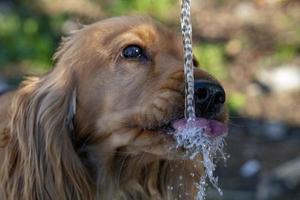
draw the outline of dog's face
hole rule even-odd
[[[22,86],[16,93],[11,104],[11,115],[8,140],[0,178],[6,199],[18,199],[20,192],[24,199],[175,199],[178,195],[188,194],[187,200],[196,195],[198,189],[194,183],[200,181],[201,171],[201,163],[197,159],[189,160],[182,157],[184,151],[176,150],[175,140],[169,133],[178,136],[177,130],[184,125],[185,89],[181,38],[163,26],[148,19],[137,17],[121,17],[102,21],[83,28],[68,38],[63,44],[55,56],[57,66],[45,76],[32,78],[23,82]],[[221,133],[219,125],[226,121],[227,115],[224,108],[225,94],[223,89],[215,79],[200,69],[195,69],[195,85],[196,125],[201,128],[205,127],[207,136],[216,138]],[[182,175],[182,180],[177,178]],[[171,191],[168,187],[175,188]]]
[[[131,17],[110,19],[86,27],[75,33],[58,54],[59,60],[57,70],[61,67],[70,66],[75,73],[77,80],[77,99],[75,125],[79,136],[78,141],[83,139],[92,141],[101,148],[105,148],[105,151],[112,152],[120,149],[128,153],[137,154],[142,153],[166,158],[176,152],[169,147],[174,146],[174,141],[168,133],[173,131],[172,122],[179,119],[184,118],[184,109],[185,103],[182,41],[180,36],[149,19]],[[200,80],[217,82],[208,74],[200,69],[195,69],[195,79]],[[226,111],[222,108],[212,117],[222,122],[226,121]],[[91,134],[86,137],[86,133]]]

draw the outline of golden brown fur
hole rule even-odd
[[[183,159],[180,152],[170,148],[175,142],[168,136],[155,129],[168,121],[183,116],[184,98],[183,59],[180,38],[163,26],[147,18],[139,17],[121,17],[106,20],[87,26],[65,39],[55,57],[55,68],[46,75],[29,79],[23,82],[21,87],[16,91],[0,97],[0,137],[2,165],[0,174],[1,192],[4,199],[44,200],[61,199],[105,199],[143,199],[164,199],[173,200],[180,194],[183,199],[192,199],[196,192],[195,183],[199,178],[202,169],[192,161]],[[147,49],[150,59],[146,61],[127,60],[120,56],[121,49],[131,44],[140,45]],[[198,70],[194,73],[198,79],[213,79],[207,73]],[[196,173],[192,178],[191,172]],[[181,175],[183,180],[178,179]]]

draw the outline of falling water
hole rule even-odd
[[[192,41],[192,30],[190,14],[191,2],[191,0],[182,0],[181,15],[181,27],[183,39],[184,55],[184,68],[186,88],[185,107],[185,116],[188,121],[193,121],[195,118],[194,97],[194,89],[193,62]]]
[[[213,172],[216,170],[215,159],[219,154],[222,159],[226,160],[226,156],[223,151],[224,145],[224,136],[220,136],[215,138],[211,138],[205,134],[208,127],[203,126],[203,128],[195,127],[192,122],[190,125],[183,126],[176,130],[176,133],[173,135],[176,140],[178,148],[183,146],[187,150],[187,154],[188,158],[193,160],[198,154],[202,154],[202,161],[198,164],[203,164],[205,171],[201,178],[200,183],[195,183],[197,188],[198,188],[198,192],[196,200],[204,200],[206,195],[205,193],[207,185],[206,180],[207,179],[209,180],[213,187],[217,189],[220,195],[222,195],[222,191],[218,186],[218,178],[213,176]]]
[[[196,200],[204,200],[206,197],[206,193],[205,193],[207,185],[206,180],[208,179],[213,186],[219,191],[220,195],[222,195],[221,189],[217,186],[218,182],[218,178],[213,176],[216,166],[214,162],[216,157],[219,152],[225,160],[223,152],[224,140],[224,136],[220,136],[213,139],[208,137],[205,133],[206,132],[205,127],[200,128],[194,125],[197,119],[195,114],[194,95],[194,80],[193,63],[192,40],[192,29],[190,13],[191,7],[191,0],[182,0],[181,15],[181,26],[183,39],[184,55],[184,62],[185,84],[186,82],[185,91],[185,116],[187,123],[183,128],[177,130],[175,134],[173,135],[177,142],[177,147],[184,147],[188,152],[190,159],[194,159],[197,154],[202,154],[203,159],[202,163],[204,167],[205,172],[201,179],[199,183],[195,183],[198,190]]]

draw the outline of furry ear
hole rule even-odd
[[[92,189],[90,184],[89,175],[73,147],[72,138],[75,134],[74,130],[73,119],[76,112],[76,95],[75,80],[72,72],[61,68],[41,78],[32,78],[27,80],[17,94],[12,105],[12,118],[10,128],[11,140],[6,150],[4,163],[2,167],[1,180],[6,199],[19,199],[21,194],[23,199],[31,200],[34,199],[92,199]]]

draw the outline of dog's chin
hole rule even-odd
[[[141,155],[149,157],[152,159],[164,159],[171,160],[182,159],[184,154],[183,150],[176,148],[176,142],[175,140],[170,133],[163,129],[149,130],[151,129],[146,129],[140,133],[138,137],[135,138],[134,142],[127,146],[127,147],[126,151],[129,152],[134,155]]]

